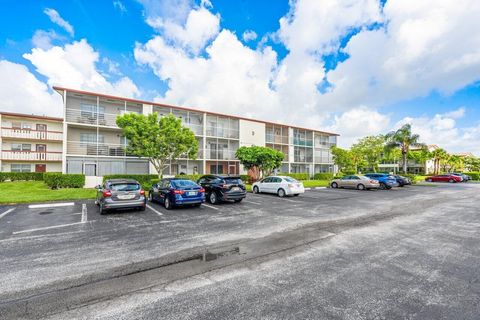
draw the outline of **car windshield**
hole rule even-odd
[[[110,190],[115,191],[133,191],[140,190],[140,185],[136,183],[120,183],[118,184],[114,184],[110,185]]]
[[[231,178],[224,178],[225,184],[242,184],[242,180],[238,178],[233,178],[233,177]]]
[[[173,186],[179,188],[184,188],[195,187],[198,185],[194,182],[189,180],[172,180],[171,182]]]
[[[284,180],[291,183],[294,183],[299,182],[295,179],[290,177],[287,177],[283,178]]]

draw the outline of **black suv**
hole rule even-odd
[[[246,190],[240,176],[207,175],[206,175],[204,175],[196,182],[200,185],[205,189],[206,199],[209,202],[213,204],[219,203],[221,201],[227,201],[232,200],[236,202],[241,202],[246,196]]]

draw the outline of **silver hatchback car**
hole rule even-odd
[[[137,181],[132,179],[112,179],[104,182],[103,185],[96,186],[97,192],[96,199],[96,203],[99,207],[100,214],[104,214],[107,210],[114,209],[137,208],[144,212],[146,205],[146,201],[145,192]]]

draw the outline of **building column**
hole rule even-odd
[[[63,124],[62,151],[62,173],[67,173],[67,157],[66,159],[67,151],[67,142],[68,144],[67,137],[68,129],[66,117],[67,107],[67,93],[65,89],[63,92]]]
[[[203,137],[202,142],[203,156],[202,162],[203,170],[203,174],[206,174],[207,170],[206,169],[206,131],[207,119],[207,115],[204,111],[203,116],[203,124],[202,133]]]

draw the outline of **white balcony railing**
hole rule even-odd
[[[75,109],[66,109],[66,122],[77,123],[95,125],[104,126],[117,127],[116,123],[116,119],[119,114],[98,113],[86,111]]]
[[[21,139],[44,140],[51,140],[62,141],[63,137],[63,133],[60,131],[40,131],[31,129],[27,129],[13,128],[1,127],[1,136],[5,138],[17,138]]]
[[[207,126],[206,131],[206,135],[212,137],[226,138],[235,139],[239,139],[239,130],[233,129],[221,128],[209,126]]]
[[[76,141],[67,141],[67,155],[81,155],[104,156],[129,156],[125,150],[125,146],[121,144],[101,143],[95,143]]]
[[[3,150],[1,154],[2,154],[2,160],[9,160],[30,161],[62,161],[62,152],[45,152],[27,151],[23,151]]]
[[[212,160],[236,160],[235,154],[236,150],[228,149],[222,149],[216,150],[207,148],[205,151],[205,159]]]

